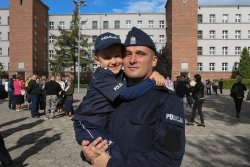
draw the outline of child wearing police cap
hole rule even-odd
[[[126,87],[126,82],[125,77],[123,73],[122,67],[123,65],[122,60],[124,55],[126,51],[125,45],[121,41],[117,35],[108,32],[98,36],[96,40],[95,46],[95,61],[100,67],[97,68],[90,81],[86,96],[85,96],[80,104],[76,113],[73,118],[74,123],[75,135],[78,144],[82,145],[83,140],[86,140],[90,142],[94,141],[97,137],[101,137],[109,142],[108,152],[110,156],[116,158],[120,158],[121,154],[119,149],[108,133],[105,129],[108,121],[110,113],[114,112],[114,109],[119,102],[117,101],[129,101],[134,99],[146,93],[151,88],[155,87],[157,81],[158,85],[164,85],[164,78],[156,72],[150,77],[156,80],[156,81],[149,79],[145,82],[130,87]]]

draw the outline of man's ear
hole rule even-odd
[[[153,55],[152,62],[152,66],[155,67],[157,65],[158,57],[155,55]]]

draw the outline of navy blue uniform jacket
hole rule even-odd
[[[111,158],[108,162],[108,167],[171,167],[180,166],[184,154],[185,146],[185,120],[183,108],[180,98],[171,91],[164,88],[154,88],[149,90],[146,94],[132,101],[123,102],[117,107],[116,112],[113,112],[109,125],[109,131],[112,137],[116,142],[122,153],[123,157],[122,159],[117,159]]]
[[[122,71],[115,75],[109,70],[100,67],[96,69],[96,70],[89,84],[86,96],[83,99],[83,100],[79,106],[77,111],[74,115],[73,120],[87,121],[98,127],[105,128],[108,120],[108,115],[114,111],[114,102],[118,97],[123,100],[131,100],[140,96],[146,92],[153,87],[155,87],[155,81],[149,79],[142,83],[128,88],[126,86],[126,82]]]

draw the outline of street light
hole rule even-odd
[[[78,10],[78,93],[80,93],[80,33],[81,35],[80,30],[80,7],[82,6],[86,6],[85,1],[86,0],[79,0],[81,1],[75,0],[73,0],[73,1],[75,5]]]

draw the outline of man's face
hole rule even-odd
[[[149,48],[144,46],[130,46],[126,48],[126,53],[123,59],[123,61],[124,69],[125,73],[129,79],[129,81],[135,82],[140,81],[150,76],[154,67],[155,67],[157,62],[157,58],[153,51]]]
[[[100,51],[99,50],[95,58],[97,64],[104,68],[107,68],[115,74],[118,74],[120,71],[123,65],[122,62],[122,50],[121,46],[115,45],[114,45]]]

